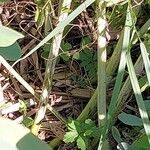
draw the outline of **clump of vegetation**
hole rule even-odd
[[[51,1],[47,0],[23,1],[9,1],[0,0],[0,6],[1,16],[0,35],[0,56],[1,70],[0,77],[1,81],[0,86],[0,111],[1,115],[16,121],[10,121],[2,117],[0,125],[0,141],[3,150],[8,150],[12,149],[17,150],[30,149],[49,150],[57,148],[70,149],[96,149],[100,150],[111,149],[129,150],[134,149],[138,150],[145,149],[149,150],[150,142],[150,123],[149,119],[150,111],[149,91],[150,81],[150,62],[149,58],[150,32],[150,19],[146,16],[150,15],[150,1],[135,1],[119,0],[102,1],[86,0],[82,2],[73,0]],[[14,122],[20,122],[22,126]]]

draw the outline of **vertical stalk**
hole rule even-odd
[[[37,134],[39,130],[40,126],[40,121],[44,118],[46,110],[49,97],[49,93],[51,92],[52,86],[52,80],[55,68],[56,63],[56,59],[57,59],[63,35],[63,31],[62,29],[61,33],[57,34],[53,39],[52,44],[53,45],[49,47],[49,54],[47,62],[46,67],[45,75],[42,89],[42,93],[40,98],[39,109],[35,117],[34,123],[32,127],[32,132],[35,134]],[[58,21],[58,22],[62,22],[63,21],[67,18],[68,14],[68,13],[63,11],[63,8],[65,8],[69,9],[71,4],[71,1],[73,0],[64,0],[61,6],[60,5],[61,10],[60,15]],[[49,105],[48,104],[48,108],[50,111],[54,109]],[[65,119],[64,122],[66,122]],[[62,118],[64,117],[59,117]]]
[[[106,50],[106,44],[107,46],[105,34],[106,30],[106,5],[104,1],[97,0],[97,22],[98,32],[97,30],[98,38],[98,48],[97,46],[98,54],[98,92],[97,90],[98,94],[97,100],[98,104],[98,120],[99,126],[103,126],[105,122],[106,116],[106,61],[107,57]]]

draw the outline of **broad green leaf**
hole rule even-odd
[[[61,45],[61,49],[64,51],[66,51],[72,48],[72,45],[70,43],[66,42],[63,41]]]
[[[2,56],[7,60],[13,61],[18,60],[21,56],[22,55],[20,46],[16,43],[18,42],[15,42],[15,43],[7,47],[0,47],[0,55]]]
[[[78,132],[74,130],[73,130],[69,132],[66,132],[65,136],[64,134],[64,138],[63,141],[66,143],[71,143],[75,141],[78,136]]]
[[[87,145],[88,143],[87,138],[79,136],[77,140],[77,144],[78,148],[82,150],[86,150],[87,149]]]
[[[93,127],[94,126],[95,126],[94,120],[93,122],[91,119],[87,119],[86,118],[85,123],[88,124]]]
[[[91,39],[88,37],[83,37],[82,40],[82,45],[86,45],[91,43]]]
[[[81,123],[77,120],[72,120],[71,123],[68,123],[68,128],[69,130],[79,132],[77,133],[83,132],[82,129],[83,123]]]
[[[92,128],[90,131],[90,129],[85,131],[84,136],[90,136],[93,132]]]
[[[30,130],[21,125],[16,123],[16,122],[0,117],[0,149],[5,150],[52,150],[47,144],[43,142],[31,133]]]
[[[68,124],[68,129],[71,130],[76,130],[76,126],[75,122],[77,121],[73,120],[69,123]]]
[[[22,34],[12,29],[5,26],[0,25],[0,35],[3,35],[1,36],[0,37],[0,47],[6,47],[11,45],[15,43],[16,41],[17,40],[24,37]]]
[[[68,60],[69,62],[70,56],[69,52],[65,51],[67,52],[62,52],[60,55],[60,56],[63,60],[67,62]]]
[[[134,126],[143,126],[143,124],[142,119],[134,115],[129,114],[122,112],[124,113],[121,113],[118,117],[118,119],[122,122],[127,125]]]
[[[145,134],[141,136],[136,140],[134,141],[132,145],[135,150],[150,150],[150,145],[148,141],[147,135]]]

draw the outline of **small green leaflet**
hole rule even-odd
[[[86,150],[88,143],[88,139],[84,137],[79,136],[79,138],[77,140],[77,144],[78,148],[80,148],[82,150]]]
[[[64,142],[66,143],[70,143],[74,142],[77,137],[78,137],[78,133],[74,130],[72,131],[67,132],[64,136]]]

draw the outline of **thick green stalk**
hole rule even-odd
[[[106,5],[104,1],[97,1],[97,12],[96,10],[97,18],[97,25],[98,31],[97,29],[98,39],[98,44],[97,48],[98,56],[98,88],[97,92],[98,92],[97,100],[98,114],[98,118],[99,126],[103,126],[105,122],[106,114],[106,61],[107,57],[106,50],[106,35],[105,37],[106,31],[106,25],[107,27],[106,18]]]

